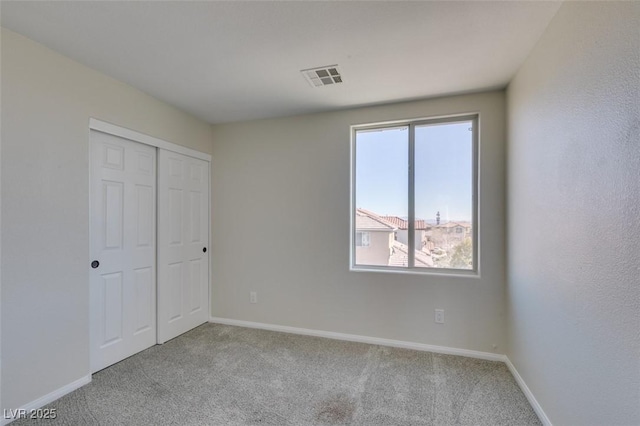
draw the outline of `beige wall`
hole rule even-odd
[[[214,126],[212,231],[214,244],[212,314],[219,317],[402,340],[491,352],[504,353],[504,181],[505,95],[503,91],[275,119]],[[481,278],[428,276],[349,271],[350,125],[380,121],[463,113],[481,112]],[[446,309],[446,325],[433,324],[434,308]],[[249,304],[249,291],[257,291],[259,303]],[[251,246],[242,243],[249,238],[257,243]]]
[[[554,425],[640,425],[640,41],[640,2],[565,2],[535,49],[510,85],[508,91],[509,151],[508,192],[509,205],[508,242],[508,355]]]
[[[88,176],[89,118],[93,117],[211,154],[211,129],[209,125],[152,98],[126,85],[85,67],[21,36],[3,29],[1,37],[1,83],[2,155],[1,159],[2,207],[1,241],[2,251],[2,408],[17,408],[89,374],[89,245]]]
[[[370,241],[370,245],[367,247],[356,247],[356,263],[360,265],[388,265],[388,263],[391,251],[391,246],[394,240],[392,231],[362,231],[369,233]]]

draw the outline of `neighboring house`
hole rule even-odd
[[[356,257],[356,264],[365,265],[395,266],[399,267],[408,266],[408,220],[397,216],[382,216],[364,209],[356,209],[356,233],[355,237]],[[415,239],[416,251],[414,257],[416,267],[442,267],[442,260],[435,266],[434,259],[446,259],[451,253],[463,240],[471,235],[472,227],[471,223],[463,221],[449,222],[440,225],[430,224],[423,219],[416,220]]]
[[[355,238],[355,249],[356,264],[363,265],[375,265],[388,266],[394,240],[394,233],[397,228],[391,223],[374,213],[363,209],[357,209],[355,220],[356,229]]]
[[[374,265],[408,267],[408,246],[407,242],[408,228],[407,220],[394,216],[381,216],[363,209],[356,209],[356,263],[363,265]],[[431,255],[421,251],[416,251],[414,257],[416,267],[433,267],[434,265]],[[416,224],[416,241],[426,242],[426,229],[430,226],[420,219]]]
[[[396,240],[407,246],[408,244],[408,220],[402,218],[397,216],[382,216],[383,219],[397,227],[396,236]],[[427,224],[425,220],[420,219],[415,221],[415,246],[418,248],[423,248],[427,242],[427,232],[431,227],[431,225]]]
[[[437,225],[433,225],[431,229],[427,233],[427,243],[432,254],[439,256],[444,255],[440,252],[443,251],[449,255],[452,250],[453,250],[467,238],[471,237],[472,233],[472,225],[470,222],[462,221],[452,221]]]
[[[459,236],[466,236],[471,234],[472,226],[471,222],[458,221],[460,222],[448,222],[444,224],[439,225],[435,226],[439,229],[442,229],[445,233],[450,234],[456,234]]]

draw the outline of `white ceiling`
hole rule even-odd
[[[289,115],[504,87],[523,62],[560,6],[559,2],[522,1],[502,2],[467,1],[383,2],[310,2],[199,2],[181,1],[159,2],[114,1],[60,2],[1,1],[1,26],[24,35],[76,60],[208,121],[218,123]],[[298,71],[302,69],[333,64],[340,65],[344,84],[312,88]]]

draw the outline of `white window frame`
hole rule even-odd
[[[480,209],[479,192],[479,162],[480,132],[480,113],[468,113],[467,114],[455,115],[364,124],[350,126],[351,135],[350,140],[351,169],[350,178],[350,252],[349,269],[353,271],[378,272],[410,274],[458,276],[480,278],[480,255],[479,250],[480,244],[479,213]],[[472,202],[473,215],[472,219],[473,269],[433,268],[415,267],[415,177],[414,173],[415,155],[415,130],[417,126],[460,122],[469,121],[473,122],[472,141],[472,183],[473,187]],[[363,130],[388,129],[407,126],[409,130],[408,143],[409,164],[407,168],[408,176],[408,237],[409,247],[408,260],[409,266],[405,267],[379,266],[373,265],[356,265],[356,231],[355,227],[356,207],[356,133]]]

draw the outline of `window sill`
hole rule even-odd
[[[363,265],[351,265],[349,270],[353,272],[366,272],[385,273],[409,275],[433,276],[477,279],[481,278],[479,271],[475,270],[460,270],[440,268],[404,268],[382,267]]]

